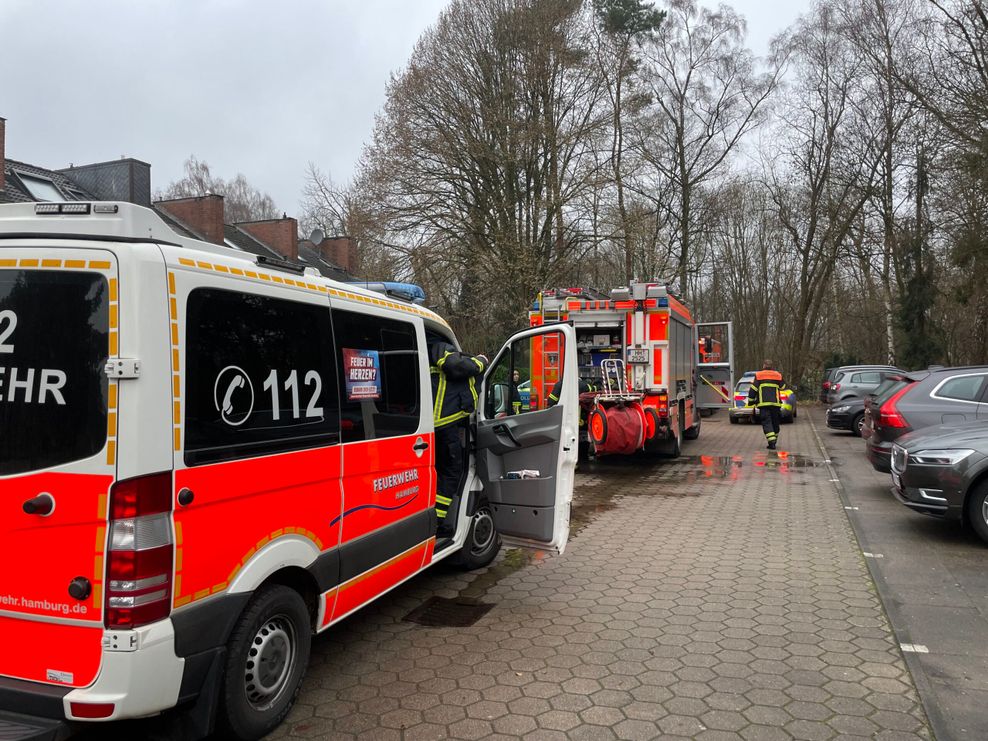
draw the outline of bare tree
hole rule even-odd
[[[699,222],[699,189],[726,170],[728,159],[745,136],[764,120],[765,104],[777,86],[785,58],[780,54],[768,72],[758,75],[752,54],[744,45],[745,23],[731,8],[722,5],[715,11],[702,8],[693,0],[670,0],[668,14],[653,41],[645,44],[645,64],[642,74],[654,97],[652,135],[643,142],[645,156],[661,177],[673,184],[675,195],[672,217],[675,224],[674,238],[678,249],[677,271],[681,290],[687,291],[691,268],[696,262],[696,235]]]
[[[209,166],[206,162],[191,156],[184,163],[185,177],[171,183],[163,190],[155,194],[157,199],[193,197],[215,194],[224,196],[224,218],[229,223],[234,223],[276,218],[280,215],[272,198],[249,183],[244,175],[239,173],[230,181],[212,174]]]

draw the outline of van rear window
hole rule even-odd
[[[108,283],[102,275],[89,272],[34,270],[0,270],[0,475],[18,474],[43,469],[94,456],[105,446],[107,425],[107,381],[104,370],[108,355]]]

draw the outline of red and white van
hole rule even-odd
[[[233,738],[258,739],[282,721],[297,694],[308,660],[311,637],[446,556],[473,568],[491,562],[503,541],[561,552],[567,540],[578,434],[576,345],[573,327],[558,323],[514,334],[492,361],[469,432],[461,506],[454,537],[437,541],[431,388],[427,348],[432,340],[456,342],[446,322],[427,309],[323,278],[297,266],[178,236],[151,210],[124,203],[50,203],[0,205],[0,630],[7,639],[0,655],[0,721],[8,738],[58,738],[74,724],[154,715],[171,708],[186,708],[195,734],[219,728]],[[496,402],[515,370],[528,374],[547,338],[564,361],[562,403],[504,417]],[[508,475],[522,469],[539,471],[537,479]]]

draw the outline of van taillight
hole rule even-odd
[[[896,404],[909,390],[913,384],[909,384],[896,393],[885,402],[881,406],[879,410],[879,424],[886,427],[899,429],[908,428],[906,421],[897,408]]]
[[[115,483],[110,492],[110,530],[106,582],[105,624],[109,628],[129,629],[161,620],[170,614],[174,546],[171,521],[172,473],[164,472]]]

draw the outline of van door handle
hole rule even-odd
[[[492,431],[497,435],[507,437],[515,447],[521,447],[521,444],[519,443],[510,427],[503,423],[492,426]]]
[[[55,505],[55,501],[51,494],[44,492],[24,502],[22,506],[23,511],[27,514],[43,516],[48,516],[54,511]]]
[[[418,441],[413,446],[413,450],[419,451],[423,451],[429,448],[429,443],[424,441]]]

